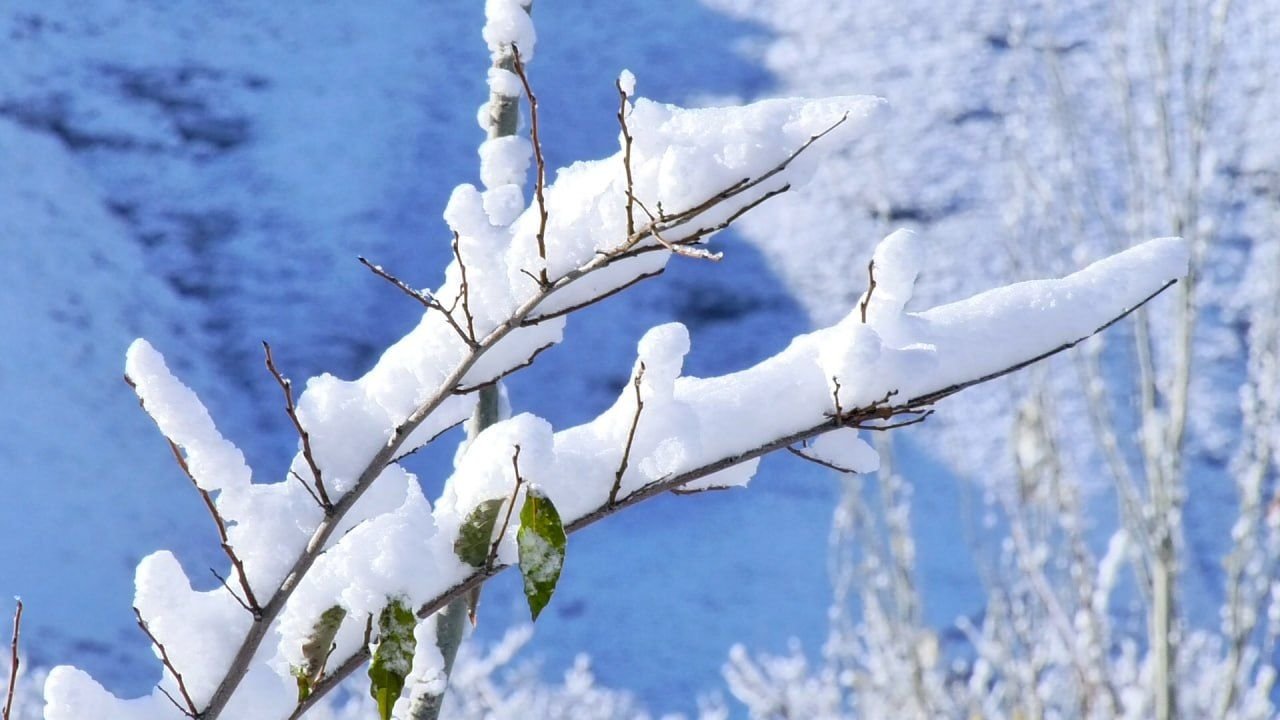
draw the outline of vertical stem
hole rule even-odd
[[[443,670],[446,680],[450,677],[466,626],[466,619],[479,599],[479,587],[466,597],[451,602],[437,618],[437,644],[444,661]],[[488,105],[488,118],[487,137],[491,139],[516,135],[519,123],[519,97],[491,92]],[[477,404],[465,443],[470,444],[481,431],[501,420],[500,388],[498,382],[479,389]],[[423,696],[410,709],[411,720],[438,720],[442,706],[445,692],[440,694]],[[509,47],[505,47],[493,58],[493,67],[509,71],[514,70],[514,55]]]

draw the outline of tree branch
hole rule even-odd
[[[689,483],[779,450],[788,449],[833,429],[832,416],[825,414],[819,422],[745,451],[718,459],[709,463],[646,485],[623,497],[608,500],[605,504],[565,525],[566,534],[576,532],[626,508],[667,492],[677,491]],[[919,422],[930,414],[925,407],[971,386],[992,380],[1071,348],[1114,324],[1151,300],[1173,284],[1169,282],[1134,306],[1125,310],[1090,333],[1037,356],[1032,360],[1018,363],[974,381],[956,384],[940,390],[928,392],[895,405],[886,405],[897,393],[888,392],[883,400],[864,407],[837,412],[836,427],[872,429],[871,423],[906,414],[919,416],[904,424]],[[420,618],[427,618],[503,570],[505,566],[479,569],[439,595],[423,603],[416,612]],[[368,647],[362,647],[345,659],[339,667],[314,688],[310,702],[332,690],[348,675],[360,667],[368,658]]]
[[[20,663],[19,650],[21,623],[24,607],[21,599],[17,599],[10,647],[11,653],[10,659],[9,682],[2,714],[3,720],[10,720]]]
[[[818,140],[847,120],[846,114],[827,129],[811,137],[785,158],[760,176],[740,180],[671,217],[659,211],[658,218],[627,237],[613,249],[597,253],[594,257],[543,286],[511,312],[507,319],[470,347],[470,351],[415,410],[393,429],[385,444],[370,458],[348,492],[334,502],[332,511],[319,522],[306,545],[250,626],[222,680],[201,715],[201,720],[217,720],[247,673],[255,654],[268,635],[272,623],[281,613],[292,594],[323,551],[342,520],[390,463],[402,455],[401,449],[411,436],[441,404],[451,397],[466,375],[486,353],[512,332],[520,328],[548,299],[585,277],[627,259],[664,249],[660,246],[642,246],[640,242],[652,236],[654,229],[668,231],[691,222],[703,213],[780,173]],[[465,292],[461,297],[465,314],[469,309]],[[618,508],[633,503],[629,498],[619,501]],[[317,686],[317,691],[335,676]]]
[[[292,382],[281,374],[274,362],[271,347],[268,342],[263,341],[265,356],[265,365],[281,389],[284,397],[286,411],[302,443],[302,454],[313,474],[315,494],[326,515],[332,513],[333,507],[323,482],[321,471],[315,459],[308,431],[304,427],[299,419],[292,391]]]
[[[185,715],[190,718],[198,719],[204,717],[197,708],[188,691],[181,673],[176,669],[170,659],[164,646],[149,629],[138,608],[133,608],[138,626],[147,637],[159,653],[164,667],[176,681],[181,696],[186,705],[185,709],[161,686],[157,686],[166,697]]]

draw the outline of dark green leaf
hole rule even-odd
[[[313,684],[322,677],[325,665],[333,646],[334,639],[347,613],[346,609],[335,605],[322,613],[302,647],[304,662],[303,666],[291,668],[298,684],[299,702],[303,701],[310,695]]]
[[[373,653],[368,673],[371,681],[370,693],[377,703],[380,720],[390,720],[393,708],[405,685],[405,679],[411,668],[415,647],[414,628],[417,620],[415,614],[402,599],[392,599],[381,613],[378,622],[379,642]]]
[[[558,512],[548,497],[535,486],[529,485],[520,515],[521,525],[517,534],[519,565],[524,581],[524,591],[534,621],[551,599],[559,579],[565,556],[567,538]]]
[[[485,566],[492,544],[494,528],[505,498],[496,498],[482,502],[469,513],[461,527],[454,545],[455,552],[460,559],[473,567],[479,568]]]

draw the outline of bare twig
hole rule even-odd
[[[319,498],[321,507],[327,515],[332,513],[333,507],[323,482],[321,470],[315,459],[309,432],[305,429],[298,416],[292,390],[292,382],[281,374],[274,362],[271,346],[264,340],[265,365],[281,389],[285,402],[285,409],[301,441],[303,456],[313,474],[315,494]]]
[[[607,504],[611,506],[616,504],[621,487],[623,478],[628,466],[629,460],[640,418],[644,405],[641,390],[642,380],[645,370],[645,364],[640,362],[635,376],[632,382],[634,389],[636,404],[636,409],[630,426],[618,469],[615,474],[615,479],[610,491]]]
[[[1102,332],[1148,303],[1170,287],[1177,283],[1178,279],[1172,279],[1134,305],[1087,334],[1029,359],[981,377],[955,384],[924,395],[912,401],[914,407],[934,404],[938,401],[975,385],[982,384],[1017,371],[1072,348],[1092,336]]]
[[[179,467],[201,497],[211,518],[214,522],[219,537],[220,545],[236,572],[238,581],[244,594],[244,599],[255,619],[260,619],[262,610],[251,588],[244,565],[230,542],[226,523],[210,493],[201,487],[193,474],[181,449],[169,436],[164,436],[174,458]],[[136,392],[138,385],[126,374],[123,380]],[[139,404],[145,409],[145,403],[139,394]]]
[[[723,254],[693,247],[702,236],[700,231],[696,232],[688,238],[684,238],[677,241],[670,241],[665,238],[659,228],[661,220],[651,212],[643,202],[632,196],[634,202],[649,218],[650,236],[662,246],[673,253],[696,259],[708,260],[714,262],[718,262],[723,258]]]
[[[461,300],[462,309],[467,326],[464,338],[473,349],[478,347],[473,315],[470,309],[470,291],[465,264],[460,251],[460,237],[458,232],[454,231],[451,243],[451,249],[459,268],[460,274],[460,281],[459,294],[454,303],[455,308],[459,299]],[[447,314],[451,316],[452,308]]]
[[[919,413],[917,417],[902,422],[887,424],[858,424],[854,426],[855,428],[875,431],[885,431],[909,426],[921,423],[928,419],[935,411],[932,409],[921,411],[911,409],[899,410],[895,410],[895,414],[902,413]]]
[[[213,568],[210,566],[209,570],[225,589],[244,609],[252,614],[255,610],[230,587],[225,578]]]
[[[836,463],[821,459],[807,453],[800,449],[793,446],[788,446],[785,450],[796,456],[807,461],[835,471],[847,474],[858,474],[858,471],[844,467]]]
[[[526,360],[518,365],[513,366],[507,369],[497,376],[484,382],[469,386],[459,387],[454,391],[455,394],[462,395],[470,393],[485,387],[490,386],[515,372],[531,365],[541,353],[549,349],[556,344],[553,342],[548,342],[534,350]]]
[[[185,704],[185,708],[181,705],[161,686],[157,686],[184,715],[191,718],[200,718],[201,714],[191,697],[187,689],[182,675],[173,665],[164,646],[150,630],[139,609],[136,606],[133,608],[138,626],[147,637],[159,653],[164,667],[176,681],[181,696]]]
[[[21,599],[16,599],[16,608],[14,616],[11,640],[11,650],[9,676],[9,682],[2,714],[3,720],[10,720],[20,663],[19,650],[21,623],[24,607]]]
[[[620,126],[623,139],[623,162],[626,184],[626,205],[627,233],[628,237],[635,235],[634,206],[635,201],[633,176],[631,161],[631,154],[633,139],[630,133],[627,122],[628,106],[628,93],[623,89],[620,77],[615,83],[619,96],[619,109],[616,116]]]
[[[838,378],[833,376],[831,380],[833,384],[832,396],[835,410],[834,419],[837,427],[843,426],[844,421],[844,413],[841,405],[840,396],[841,384]]]
[[[540,314],[522,322],[522,327],[533,326],[551,319],[572,313],[611,297],[643,281],[661,275],[666,268],[661,268],[654,271],[641,274],[623,284],[583,302],[574,304],[561,309]]]
[[[319,506],[323,508],[324,506],[322,501],[312,488],[297,472],[290,469],[288,474],[297,481],[317,504]]]
[[[358,261],[377,276],[385,280],[428,309],[438,311],[445,316],[447,321],[458,336],[470,347],[475,347],[474,332],[470,335],[458,324],[450,309],[446,309],[440,301],[427,291],[415,289],[378,265],[372,263],[360,255]],[[461,268],[461,259],[457,258]],[[463,269],[464,277],[465,284],[465,269]]]
[[[873,293],[877,286],[874,271],[875,264],[873,258],[868,264],[867,268],[868,278],[868,288],[859,305],[862,325],[867,323],[867,310]]]
[[[525,481],[521,474],[518,461],[521,449],[519,445],[515,445],[512,460],[514,476],[514,484],[511,496],[506,509],[502,524],[497,535],[492,542],[489,553],[486,559],[485,568],[489,570],[494,569],[500,545],[506,534],[519,491]]]
[[[529,82],[519,49],[514,42],[511,46],[514,72],[520,79],[529,103],[531,145],[534,150],[536,174],[534,191],[539,214],[539,225],[536,238],[539,255],[542,263],[537,280],[542,288],[552,285],[547,270],[547,256],[545,238],[548,215],[545,202],[546,168],[542,149],[539,129],[538,102]]]

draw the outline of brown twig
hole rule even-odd
[[[832,396],[834,405],[835,412],[834,417],[836,426],[840,427],[844,421],[843,417],[844,415],[840,399],[841,384],[837,377],[833,376],[831,380],[833,384]]]
[[[615,474],[615,479],[610,491],[607,504],[611,506],[616,504],[621,487],[623,477],[627,469],[639,421],[644,405],[641,390],[642,379],[645,371],[645,364],[640,362],[635,376],[632,381],[635,395],[636,407],[628,433],[619,466]]]
[[[874,258],[868,264],[867,268],[869,284],[866,292],[859,306],[862,324],[867,324],[867,310],[873,293],[877,286],[874,271]]]
[[[323,482],[321,470],[315,459],[309,433],[299,419],[292,391],[292,382],[281,374],[274,362],[271,347],[267,341],[262,342],[265,353],[265,365],[281,389],[285,402],[285,409],[301,441],[303,456],[313,474],[315,494],[319,499],[321,507],[327,516],[333,512],[333,506]]]
[[[495,566],[500,545],[506,534],[519,491],[524,482],[519,466],[518,460],[521,450],[520,445],[515,445],[512,460],[515,482],[502,524],[497,535],[493,540],[485,564],[486,570],[492,570]]]
[[[209,570],[225,589],[244,609],[252,614],[256,611],[230,587],[226,579],[211,566]]]
[[[456,388],[454,393],[460,395],[468,394],[482,388],[490,386],[511,374],[531,365],[541,353],[549,349],[556,344],[553,342],[549,342],[537,348],[536,348],[526,360],[520,364],[507,369],[497,376],[484,382],[469,386]]]
[[[422,444],[402,454],[395,457],[388,462],[388,465],[400,463],[402,460],[415,454],[432,443],[446,433],[463,424],[466,420],[461,420],[445,427],[433,435],[426,441]]]
[[[661,268],[654,271],[641,274],[623,284],[583,302],[553,311],[543,313],[523,321],[521,327],[533,326],[551,319],[572,313],[611,297],[643,281],[661,275],[666,268]]]
[[[16,608],[13,623],[13,629],[11,639],[11,662],[9,672],[9,682],[2,714],[3,720],[10,720],[20,663],[19,650],[21,623],[24,607],[21,599],[16,599]]]
[[[788,446],[785,450],[796,456],[807,461],[835,471],[847,474],[858,474],[858,471],[847,468],[840,465],[811,455],[793,446]]]
[[[219,538],[220,546],[235,570],[246,601],[255,618],[259,616],[261,609],[251,588],[243,562],[234,549],[230,542],[226,523],[210,493],[199,485],[178,445],[166,436],[166,439],[176,462],[201,497],[211,518],[214,522]]]
[[[262,610],[251,588],[244,565],[230,542],[226,523],[210,493],[201,486],[192,472],[184,454],[178,444],[168,437],[164,436],[174,458],[180,468],[202,499],[211,518],[214,522],[219,537],[220,545],[236,572],[238,581],[244,594],[244,603],[256,619],[260,619]],[[137,384],[126,374],[123,380],[136,392]],[[145,403],[140,394],[138,396],[140,406],[145,410]]]
[[[536,172],[535,183],[535,196],[539,214],[539,225],[536,238],[539,256],[542,261],[542,266],[539,271],[538,281],[541,287],[545,288],[551,285],[547,269],[547,256],[545,239],[548,216],[544,194],[546,182],[546,167],[541,145],[537,99],[531,87],[519,49],[514,42],[511,46],[514,73],[519,77],[529,103],[531,145],[534,151]]]
[[[297,472],[290,469],[288,474],[297,481],[317,504],[319,506],[323,507],[323,503],[312,488]]]
[[[450,310],[445,308],[434,296],[425,291],[415,289],[378,265],[372,263],[362,256],[358,256],[358,261],[377,276],[385,280],[428,309],[438,311],[443,314],[452,328],[469,347],[475,347],[474,337],[467,334],[456,321]],[[461,261],[459,257],[459,264],[461,267]]]
[[[895,414],[910,413],[918,413],[917,417],[910,420],[888,424],[859,424],[852,426],[858,429],[862,429],[874,431],[887,431],[925,422],[934,412],[933,408],[921,411],[912,409],[903,409],[899,410],[895,409]]]
[[[658,229],[661,224],[659,217],[654,215],[643,202],[635,198],[635,202],[649,218],[650,236],[662,246],[673,253],[696,259],[708,260],[714,262],[718,262],[723,258],[723,254],[695,247],[701,236],[696,231],[692,236],[675,241],[668,241]]]
[[[454,302],[455,308],[460,298],[467,329],[464,338],[473,349],[478,347],[473,314],[470,309],[470,291],[465,264],[460,251],[460,234],[454,230],[451,245],[451,249],[460,272],[460,280],[459,293]],[[445,314],[452,316],[452,308]]]
[[[161,685],[156,686],[185,715],[190,718],[200,719],[201,715],[188,691],[181,673],[175,668],[168,655],[166,648],[150,630],[139,609],[135,606],[134,611],[138,627],[142,630],[159,653],[164,667],[176,681],[181,696],[186,705],[185,710]]]
[[[622,86],[620,77],[615,83],[619,96],[619,109],[616,116],[620,126],[623,139],[623,162],[626,184],[626,203],[627,237],[635,235],[634,206],[635,202],[631,155],[633,140],[627,125],[628,95]]]

